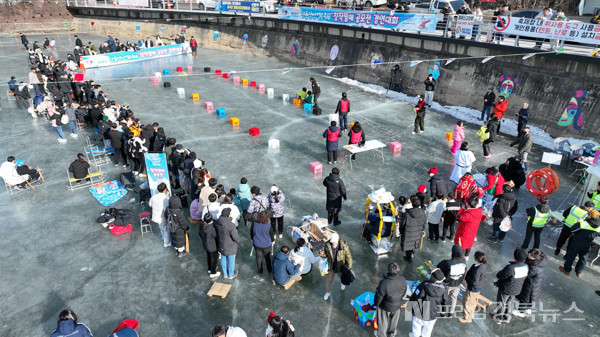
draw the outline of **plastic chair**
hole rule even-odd
[[[140,219],[140,229],[143,237],[144,233],[153,233],[151,223],[149,217],[151,213],[147,211],[143,211],[138,214],[138,216]]]

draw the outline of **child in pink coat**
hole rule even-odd
[[[452,155],[454,155],[458,150],[459,149],[462,142],[465,137],[464,130],[463,122],[462,121],[458,121],[456,125],[454,127],[453,136],[452,134],[453,144],[451,151]]]

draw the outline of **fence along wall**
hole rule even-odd
[[[417,60],[474,56],[505,55],[530,52],[531,50],[512,47],[481,44],[463,40],[452,40],[413,34],[375,32],[365,28],[356,28],[258,18],[253,19],[201,14],[195,16],[188,13],[145,11],[136,10],[79,8],[75,10],[78,31],[89,31],[93,33],[140,39],[159,34],[160,26],[164,25],[162,36],[173,37],[179,33],[183,25],[187,26],[186,36],[195,36],[200,47],[265,57],[274,57],[280,60],[307,66],[315,66],[370,63],[374,56],[385,62],[402,62]],[[528,102],[532,111],[530,123],[543,129],[555,138],[561,136],[598,139],[600,107],[598,100],[600,93],[600,60],[587,57],[549,54],[522,60],[521,56],[507,57],[497,57],[486,63],[481,63],[481,59],[469,60],[457,60],[446,66],[442,60],[434,100],[443,104],[481,109],[483,96],[487,87],[495,87],[497,94],[501,76],[517,79],[514,91],[508,98],[510,104],[505,116],[512,119],[524,102]],[[368,66],[337,67],[330,75],[353,78],[362,82],[388,86],[391,65],[381,65],[374,69]],[[400,63],[404,76],[404,92],[410,95],[424,94],[423,82],[433,61],[409,67],[407,63]],[[583,127],[578,131],[571,126],[558,127],[557,123],[576,90],[589,91],[581,104],[582,109]],[[334,44],[339,46],[338,58],[332,62],[329,56],[330,49]],[[297,54],[292,55],[289,50],[300,37],[301,41]],[[119,26],[116,20],[99,19],[108,16],[118,18],[123,21]],[[266,34],[269,38],[266,47],[261,47],[261,40]],[[242,37],[248,33],[248,43],[242,49]],[[220,32],[218,40],[214,41],[213,34],[216,29]],[[136,32],[135,25],[141,22],[141,30]],[[91,21],[95,22],[92,30]]]

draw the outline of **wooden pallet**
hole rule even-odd
[[[231,288],[231,284],[227,284],[216,282],[211,286],[211,287],[207,294],[210,297],[215,296],[219,296],[224,299],[228,294],[228,293]]]

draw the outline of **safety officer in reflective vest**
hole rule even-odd
[[[323,136],[326,140],[326,147],[328,155],[328,162],[331,166],[332,162],[337,163],[337,159],[338,141],[340,134],[340,130],[337,126],[337,123],[334,121],[332,121],[329,128],[324,131]]]
[[[557,245],[554,253],[557,255],[560,253],[562,247],[567,240],[571,235],[571,227],[580,220],[585,219],[589,211],[593,209],[593,202],[587,201],[581,208],[574,205],[564,211],[563,214],[564,218],[563,225],[561,232],[557,241]]]
[[[585,220],[580,220],[571,227],[572,237],[567,249],[564,266],[559,267],[559,270],[569,276],[575,257],[578,257],[578,261],[575,267],[575,270],[577,277],[582,278],[582,271],[584,270],[587,257],[592,243],[595,237],[600,235],[600,212],[592,209],[589,212]]]
[[[526,250],[528,249],[529,245],[532,235],[534,236],[534,243],[533,248],[539,248],[540,244],[540,239],[541,233],[551,215],[551,210],[548,204],[548,196],[544,196],[539,199],[539,204],[534,207],[528,208],[526,212],[528,219],[526,230],[525,238],[521,247],[521,249]]]
[[[599,210],[600,210],[600,181],[599,181],[597,186],[597,190],[590,190],[587,194],[588,198],[590,198],[590,200],[594,205],[594,209]]]

